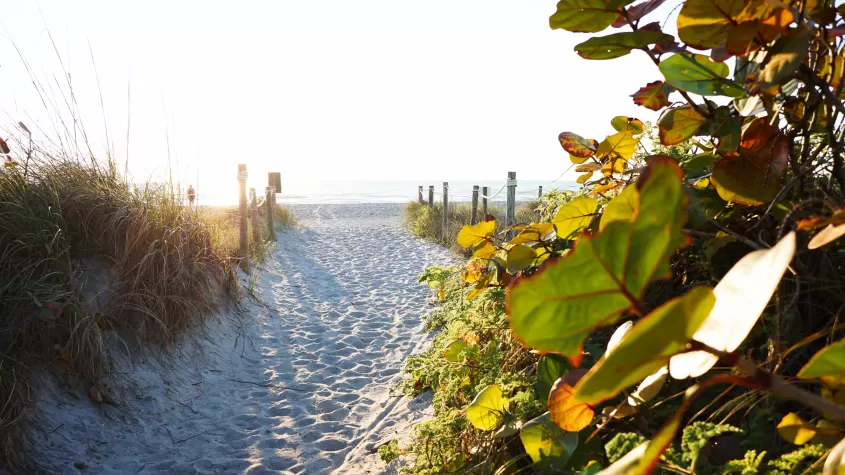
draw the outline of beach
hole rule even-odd
[[[427,343],[421,317],[431,308],[430,291],[416,279],[426,266],[453,264],[457,259],[442,247],[414,238],[401,227],[402,203],[378,204],[290,205],[299,225],[279,233],[277,246],[260,268],[251,292],[240,306],[230,305],[200,329],[184,336],[173,349],[139,351],[117,340],[106,342],[117,371],[106,402],[98,405],[44,372],[34,383],[38,417],[28,445],[45,469],[58,473],[208,473],[383,473],[386,469],[375,452],[378,444],[393,438],[407,438],[413,424],[428,415],[425,397],[414,400],[391,392],[400,377],[404,359]]]

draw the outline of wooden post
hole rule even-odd
[[[543,187],[541,186],[539,188],[538,195],[538,199],[539,201],[542,197],[543,193]]]
[[[418,201],[420,204],[424,204],[423,193],[423,187],[421,184],[418,188]]]
[[[430,184],[428,192],[428,205],[433,208],[434,194],[434,186]]]
[[[267,207],[267,213],[268,217],[267,224],[267,230],[269,239],[274,240],[276,239],[275,234],[274,220],[275,204],[275,189],[271,186],[267,186],[265,192],[265,204]]]
[[[538,205],[536,211],[536,221],[540,221],[542,216],[542,212],[541,212],[540,208],[542,204],[542,200],[543,190],[542,186],[539,187],[538,196]]]
[[[240,242],[241,266],[245,272],[249,273],[249,247],[248,243],[247,208],[246,183],[248,177],[246,164],[238,164],[239,195]]]
[[[506,225],[509,229],[515,225],[515,209],[516,187],[516,172],[508,172],[507,189]],[[506,236],[509,241],[513,236],[513,231],[509,231]]]
[[[249,193],[251,197],[251,201],[250,205],[252,224],[252,233],[255,241],[261,242],[261,237],[258,210],[256,188],[249,188]]]
[[[482,187],[482,216],[483,214],[486,220],[486,216],[488,213],[488,188],[489,187],[486,186]]]
[[[445,243],[447,238],[448,214],[448,182],[443,182],[443,194],[442,203],[443,207],[442,212],[442,222],[441,237],[441,241]]]
[[[474,225],[478,223],[478,202],[479,186],[474,184],[472,194],[471,220],[470,224]]]

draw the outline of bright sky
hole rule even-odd
[[[130,172],[135,180],[160,179],[167,168],[169,134],[171,163],[183,183],[194,182],[198,166],[202,185],[233,186],[238,163],[247,163],[254,186],[266,186],[266,171],[281,171],[286,181],[324,179],[444,180],[503,179],[510,170],[522,179],[555,179],[570,163],[557,141],[558,132],[571,131],[600,140],[613,131],[608,121],[617,114],[655,120],[654,113],[634,104],[628,95],[662,75],[640,52],[612,61],[587,61],[577,56],[572,46],[592,36],[549,29],[548,18],[555,8],[555,0],[427,0],[331,0],[223,1],[5,0],[0,25],[0,123],[6,126],[21,120],[32,129],[54,130],[12,42],[18,46],[35,75],[62,105],[57,84],[67,85],[47,31],[52,35],[73,84],[82,119],[98,153],[107,150],[99,89],[105,104],[105,121],[115,159],[123,165],[127,148],[127,117],[131,122],[128,144]],[[96,63],[100,87],[94,72],[89,44]],[[131,89],[131,112],[127,111],[127,92]]]

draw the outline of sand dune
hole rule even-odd
[[[258,300],[247,302],[241,312],[226,311],[199,336],[187,337],[168,355],[129,358],[117,343],[113,355],[120,369],[114,404],[93,407],[87,398],[45,376],[36,387],[40,412],[39,429],[32,432],[32,446],[46,469],[58,473],[331,473],[377,473],[384,470],[371,450],[383,439],[407,435],[412,422],[426,416],[425,400],[411,401],[388,393],[399,377],[404,358],[426,342],[420,316],[427,307],[427,289],[415,280],[425,266],[453,263],[448,251],[413,238],[398,226],[399,205],[305,205],[292,207],[303,226],[279,234],[278,248],[264,265],[255,290]]]

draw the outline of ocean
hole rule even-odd
[[[423,199],[428,200],[428,187],[433,184],[435,193],[434,198],[435,202],[442,202],[443,182],[381,181],[323,181],[303,182],[283,182],[282,193],[276,197],[279,203],[298,204],[380,203],[404,203],[418,198],[418,186],[423,185]],[[493,180],[481,180],[477,181],[455,181],[449,183],[448,197],[450,202],[471,202],[473,185],[488,186],[490,201],[505,201],[507,190],[503,188],[506,182]],[[527,201],[537,198],[539,187],[543,188],[544,192],[554,188],[563,189],[575,189],[580,186],[573,181],[518,181],[516,193],[517,201]]]

